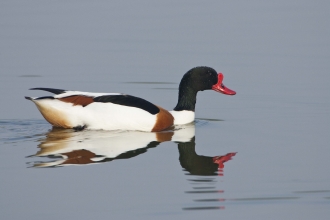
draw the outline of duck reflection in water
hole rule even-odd
[[[182,167],[192,175],[204,176],[217,175],[223,175],[224,163],[232,159],[232,157],[236,155],[236,152],[229,153],[225,155],[221,156],[213,156],[215,157],[198,155],[195,150],[195,136],[188,142],[178,142],[178,147],[180,156],[179,157],[180,163]]]
[[[35,162],[32,167],[56,167],[74,165],[83,165],[107,162],[119,159],[128,159],[139,155],[146,152],[149,148],[153,148],[166,141],[170,141],[174,142],[178,145],[180,165],[192,175],[217,175],[219,171],[223,168],[223,163],[231,159],[237,153],[231,153],[221,156],[213,156],[213,157],[197,155],[195,149],[195,124],[188,124],[171,131],[153,133],[149,132],[127,131],[86,131],[74,132],[68,129],[54,129],[50,131],[38,146],[41,149],[35,154],[29,157],[47,157],[53,159],[53,161],[43,162]]]

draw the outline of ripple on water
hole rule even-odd
[[[221,119],[217,119],[205,118],[196,118],[197,120],[208,121],[215,121],[213,122],[221,121],[225,121]]]
[[[176,84],[178,83],[168,82],[139,82],[135,81],[137,82],[125,82],[123,83],[132,84],[153,84],[153,85],[157,84],[155,85],[159,84],[163,85],[164,83],[164,85],[169,84]]]
[[[42,120],[0,120],[0,139],[2,143],[7,144],[14,143],[22,141],[37,139],[42,136],[44,136],[46,132],[50,129],[50,126],[46,121]]]

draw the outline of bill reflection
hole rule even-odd
[[[226,207],[222,205],[225,200],[224,195],[224,190],[218,189],[219,183],[224,175],[224,163],[232,159],[236,154],[236,152],[228,153],[224,155],[214,156],[204,156],[196,154],[195,147],[195,143],[194,138],[189,142],[183,143],[178,143],[178,145],[180,156],[180,163],[182,167],[186,172],[186,174],[192,176],[187,179],[192,187],[192,189],[184,193],[191,194],[195,198],[193,202],[198,202],[198,206],[194,203],[189,207],[183,207],[183,210],[189,211],[190,210],[210,210],[223,209]]]

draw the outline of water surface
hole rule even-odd
[[[278,1],[274,2],[250,1],[220,2],[216,1],[158,2],[144,0],[138,4],[130,1],[68,2],[12,1],[2,2],[0,9],[0,67],[0,177],[0,219],[7,219],[129,219],[199,219],[204,218],[259,219],[328,219],[330,203],[329,149],[330,99],[329,82],[330,56],[329,1]],[[96,92],[120,92],[144,98],[167,109],[171,109],[176,105],[179,82],[183,74],[191,68],[200,65],[210,66],[224,74],[224,84],[237,92],[236,96],[226,96],[210,91],[198,93],[195,123],[180,129],[159,134],[117,131],[87,131],[55,130],[45,121],[32,103],[24,99],[24,96],[44,96],[47,92],[27,90],[36,87],[45,87]]]

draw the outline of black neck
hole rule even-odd
[[[218,79],[218,75],[214,69],[207,67],[197,67],[190,70],[185,74],[181,80],[179,87],[179,93],[178,102],[174,110],[177,111],[181,111],[185,110],[190,111],[195,111],[195,108],[197,92],[200,91],[211,89],[213,85],[217,83]]]
[[[195,111],[195,107],[196,101],[197,91],[189,87],[181,86],[179,88],[179,93],[178,102],[175,108],[173,109],[176,111],[180,111],[184,110],[191,111]]]

